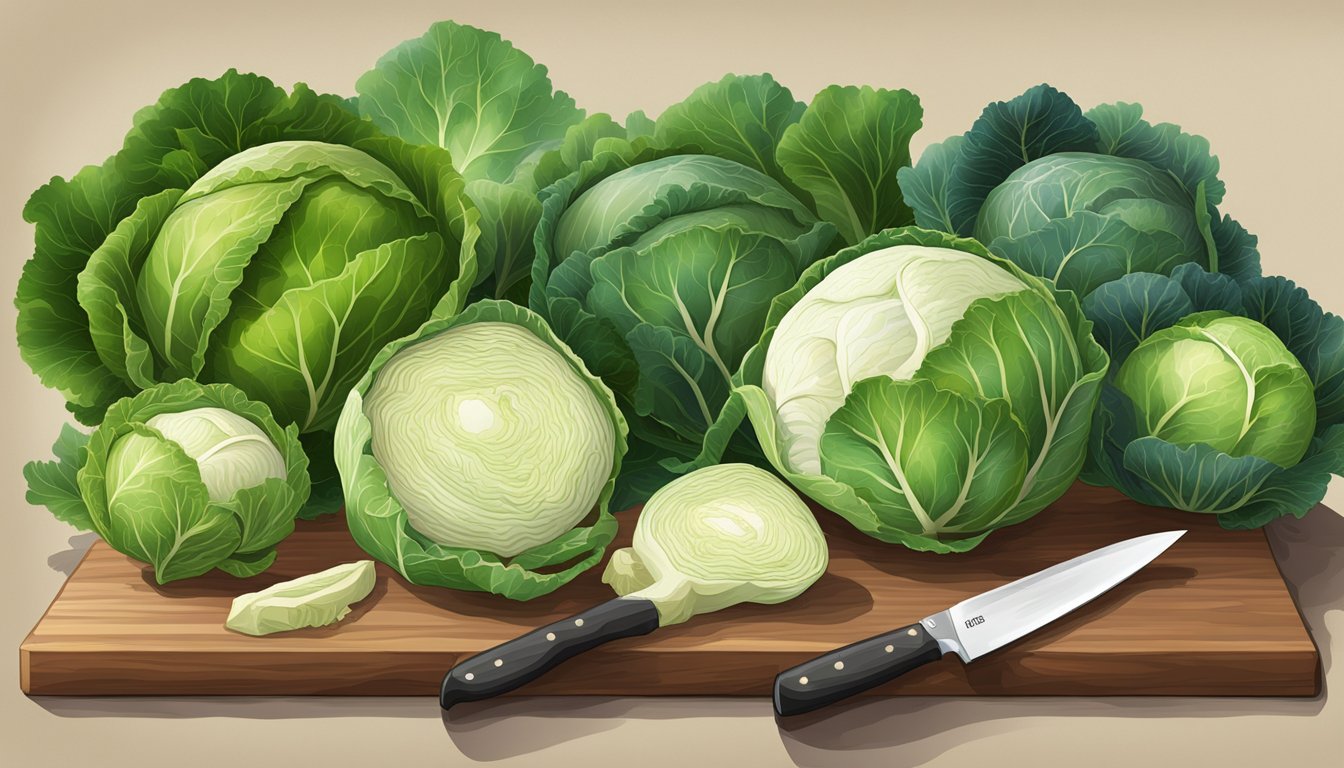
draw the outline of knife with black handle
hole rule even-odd
[[[778,674],[774,687],[774,708],[779,716],[790,716],[812,711],[883,684],[949,653],[956,653],[966,664],[1030,633],[1091,601],[1139,571],[1173,544],[1186,531],[1172,531],[1137,537],[1090,552],[971,598],[909,626],[840,648]]]
[[[469,658],[453,667],[445,676],[441,684],[440,705],[445,710],[458,703],[481,700],[508,692],[536,679],[568,659],[612,640],[648,634],[659,626],[659,613],[654,603],[643,598],[617,597],[571,617],[542,627]]]
[[[891,680],[915,668],[941,658],[944,654],[937,641],[919,623],[849,645],[785,671],[777,677],[774,692],[774,709],[782,715],[803,713],[831,704]]]

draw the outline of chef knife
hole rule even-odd
[[[1171,531],[1133,538],[1090,552],[968,599],[910,625],[841,648],[778,674],[773,694],[775,711],[783,717],[812,711],[874,687],[953,652],[967,664],[1026,635],[1084,605],[1139,571],[1174,543],[1186,531]]]

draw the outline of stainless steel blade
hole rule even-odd
[[[1122,541],[1077,557],[963,601],[940,613],[926,618],[922,622],[945,652],[956,652],[966,663],[1018,639],[1076,609],[1109,590],[1141,569],[1162,553],[1187,531],[1181,530],[1153,534]]]

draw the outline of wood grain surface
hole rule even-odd
[[[1141,572],[1078,611],[968,666],[952,655],[872,691],[870,695],[1192,695],[1313,696],[1319,690],[1319,659],[1261,531],[1222,531],[1211,517],[1139,506],[1110,491],[1077,485],[1064,498],[1028,522],[997,532],[968,555],[916,553],[864,537],[827,512],[819,513],[832,551],[829,570],[806,594],[777,606],[743,605],[596,649],[518,691],[530,695],[768,695],[776,673],[825,651],[921,618],[975,594],[1123,538],[1183,527],[1190,533]],[[338,625],[257,638],[234,633],[223,627],[233,596],[364,556],[338,518],[304,524],[283,545],[271,571],[242,581],[219,572],[159,587],[146,567],[96,542],[20,649],[21,687],[31,695],[435,695],[443,673],[457,661],[612,596],[595,568],[553,594],[523,604],[484,594],[410,585],[382,564],[374,592]],[[618,545],[628,543],[636,512],[623,513]]]

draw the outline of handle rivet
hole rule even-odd
[[[890,653],[894,652],[894,646],[892,645],[887,645],[884,649],[886,653]]]
[[[838,661],[834,663],[834,669],[839,670],[844,670],[844,661]]]
[[[807,685],[810,679],[806,676],[801,676],[798,681],[800,685]]]
[[[467,672],[464,676],[465,680],[470,681],[474,680],[474,673]]]
[[[917,636],[917,630],[914,628],[912,628],[908,630],[907,634],[910,636]]]
[[[546,635],[546,641],[555,641],[556,637],[555,633],[549,631]]]
[[[503,663],[502,659],[496,659],[494,662],[494,666],[497,667],[501,667]]]
[[[584,620],[581,618],[577,619],[575,619],[574,623],[576,627],[582,627],[584,624]]]

